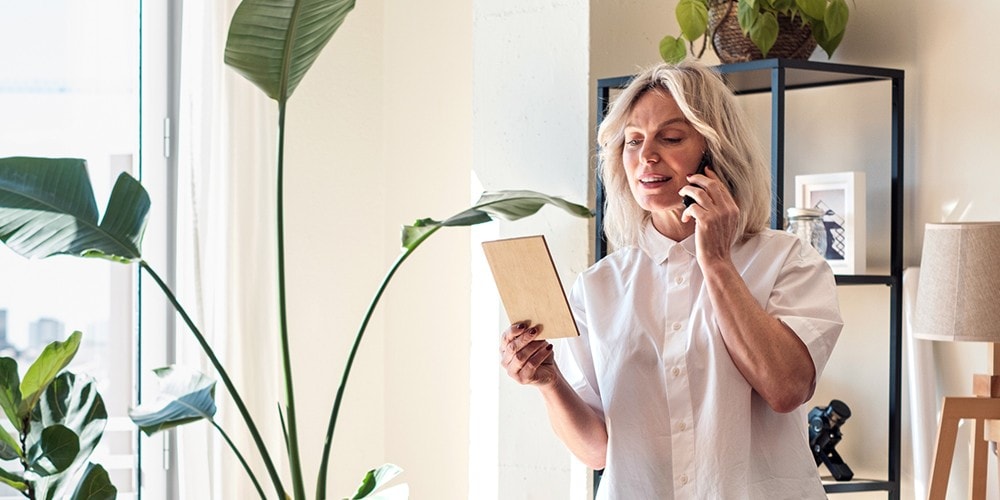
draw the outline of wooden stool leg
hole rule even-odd
[[[972,439],[974,444],[972,471],[972,489],[971,496],[972,500],[986,500],[988,454],[987,456],[988,443],[985,438],[985,419],[976,419],[974,434]]]
[[[959,418],[953,417],[949,407],[949,398],[945,398],[939,430],[935,455],[932,466],[932,472],[928,500],[945,500],[946,496],[955,444],[957,437]]]

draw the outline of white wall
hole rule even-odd
[[[531,189],[585,204],[588,191],[588,104],[590,100],[587,47],[588,2],[584,0],[479,0],[474,2],[473,147],[475,173],[485,189]],[[488,459],[496,470],[495,479],[471,485],[469,498],[530,499],[567,498],[570,486],[585,490],[587,480],[580,467],[574,476],[569,455],[553,435],[536,389],[516,385],[506,375],[498,377],[497,338],[505,323],[502,312],[474,318],[474,335],[490,340],[476,345],[473,351],[473,391],[498,401],[493,418],[474,423],[473,447],[495,451]],[[524,221],[500,224],[489,237],[508,237],[527,234],[545,234],[558,269],[567,287],[588,262],[589,243],[586,221],[547,207],[537,216]],[[486,283],[483,300],[488,301],[492,290],[493,310],[499,312],[492,283]]]
[[[359,2],[289,101],[286,134],[286,250],[288,309],[302,460],[306,474],[306,490],[315,491],[315,478],[329,415],[346,358],[367,303],[386,266],[384,222],[387,194],[384,179],[382,88],[383,68],[372,61],[380,61],[383,48],[383,9],[381,1]],[[330,466],[330,497],[350,497],[366,470],[385,462],[385,377],[382,360],[385,340],[381,320],[376,320],[360,350],[345,397],[333,443],[334,451]]]
[[[451,0],[426,3],[359,2],[301,85],[289,107],[287,173],[289,292],[291,329],[305,334],[292,339],[304,461],[307,472],[316,470],[330,409],[346,357],[364,312],[382,277],[400,252],[399,228],[423,216],[441,219],[468,207],[471,166],[471,6]],[[329,494],[338,498],[352,494],[366,469],[393,461],[406,470],[400,480],[410,484],[413,498],[462,498],[466,495],[468,452],[469,254],[468,229],[442,230],[421,247],[403,266],[385,294],[356,359],[335,435]],[[314,487],[307,473],[307,489]]]
[[[467,490],[469,406],[469,230],[462,228],[445,228],[426,241],[403,267],[385,297],[385,340],[384,362],[386,407],[385,458],[404,467],[412,498],[465,498]],[[383,160],[381,180],[386,186],[388,204],[379,228],[384,236],[383,252],[387,260],[399,254],[401,226],[426,217],[442,220],[470,206],[469,188],[472,162],[472,51],[471,4],[458,0],[440,0],[433,2],[386,2],[383,62]]]
[[[396,253],[396,225],[417,217],[445,217],[467,205],[471,168],[485,189],[530,188],[579,200],[587,198],[591,174],[594,80],[627,74],[657,60],[656,43],[663,34],[676,31],[672,2],[555,0],[538,1],[450,0],[421,6],[376,2],[360,2],[293,99],[289,127],[289,244],[292,326],[310,333],[294,340],[303,434],[318,437],[304,446],[307,466],[318,461],[319,442],[349,339],[376,283]],[[478,259],[466,229],[436,235],[403,269],[361,351],[335,443],[335,494],[347,493],[365,468],[387,459],[403,465],[415,498],[566,498],[578,482],[568,457],[551,435],[536,394],[497,375],[495,352],[477,336],[497,335],[504,316],[495,306],[477,304],[489,317],[470,317],[469,266]],[[989,35],[1000,4],[984,0],[956,4],[897,0],[856,0],[846,38],[834,61],[906,69],[906,263],[918,264],[923,222],[946,220],[1000,219],[994,177],[1000,105],[990,92],[1000,72]],[[847,326],[814,404],[842,395],[856,413],[844,428],[843,451],[852,467],[880,475],[884,469],[885,416],[884,367],[887,296],[878,286],[840,290]],[[789,138],[788,163],[834,171],[859,167],[877,169],[886,162],[884,88],[857,86],[841,94],[805,95],[789,103],[789,121],[825,139]],[[486,237],[545,232],[566,283],[590,261],[587,224],[546,208],[541,218],[485,230]],[[966,392],[971,372],[986,369],[980,346],[939,346],[950,391]],[[499,399],[489,419],[469,421],[470,390],[474,399],[497,393]],[[493,467],[477,485],[465,480],[468,462]],[[493,457],[468,456],[467,448],[477,443]],[[885,198],[869,197],[869,210],[877,210]],[[821,127],[815,124],[843,120],[850,125]],[[748,110],[766,109],[767,103],[750,101]],[[877,248],[869,258],[884,260]]]

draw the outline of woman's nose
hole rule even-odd
[[[640,157],[643,163],[654,163],[660,160],[660,155],[658,149],[655,145],[648,142],[644,142],[642,148]]]

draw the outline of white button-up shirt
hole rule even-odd
[[[807,424],[803,408],[784,414],[774,412],[742,376],[727,352],[695,253],[694,235],[679,243],[662,236],[648,223],[639,246],[617,250],[580,275],[570,294],[570,302],[582,336],[559,343],[558,363],[565,377],[586,402],[604,418],[609,432],[606,466],[597,498],[610,500],[717,499],[801,499],[826,498],[808,444]],[[819,377],[842,329],[833,273],[821,256],[794,236],[769,229],[732,248],[732,261],[763,309],[792,329],[807,347]]]

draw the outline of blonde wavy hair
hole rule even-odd
[[[686,60],[676,65],[662,64],[651,67],[638,74],[614,100],[599,128],[597,136],[600,147],[599,169],[606,193],[604,230],[608,240],[616,249],[637,244],[643,223],[651,215],[637,204],[629,188],[623,164],[624,130],[630,115],[638,100],[649,91],[663,92],[672,97],[690,124],[705,140],[712,159],[711,167],[728,185],[740,212],[736,240],[743,240],[767,228],[772,208],[770,171],[762,150],[732,92],[717,73],[703,64]]]

